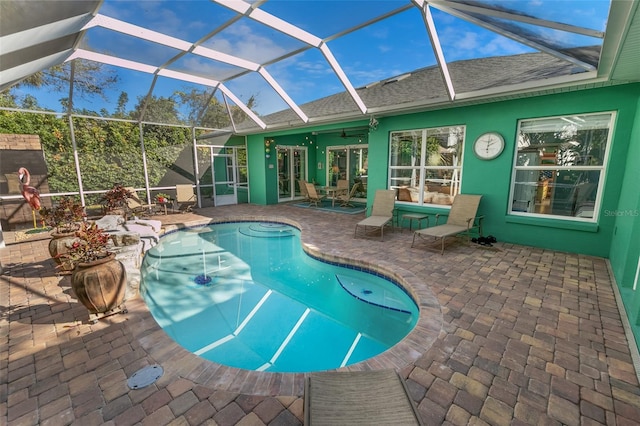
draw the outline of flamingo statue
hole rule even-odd
[[[35,211],[40,210],[41,206],[40,197],[39,191],[34,187],[29,185],[30,183],[30,173],[25,167],[21,167],[18,171],[19,180],[22,184],[22,188],[21,192],[24,198],[31,207],[32,209],[32,214],[33,218],[34,228],[37,228],[37,224],[35,215]]]

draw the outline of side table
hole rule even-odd
[[[163,202],[158,202],[156,203],[164,209],[164,215],[167,215],[168,213],[167,209],[167,205],[171,205],[172,212],[173,210],[173,201],[165,201]]]
[[[401,218],[401,227],[404,222],[404,221],[408,219],[410,224],[410,231],[412,231],[412,224],[414,220],[417,221],[417,229],[421,229],[422,220],[426,220],[426,224],[428,228],[429,224],[429,218],[427,214],[411,213],[406,213],[408,214],[403,214]]]

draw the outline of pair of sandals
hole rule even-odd
[[[491,235],[490,235],[486,237],[472,238],[471,242],[476,243],[477,243],[484,246],[488,246],[491,247],[493,243],[496,243],[497,241],[495,237]]]

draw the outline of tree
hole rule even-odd
[[[187,124],[213,128],[224,128],[231,125],[231,121],[225,105],[219,102],[215,96],[211,96],[211,92],[207,91],[201,91],[194,88],[189,91],[178,91],[174,92],[174,96],[185,106],[188,112],[186,119]],[[237,106],[233,105],[230,108],[234,123],[238,124],[247,118],[246,114]],[[254,109],[257,103],[254,95],[251,95],[247,103],[247,108]]]
[[[120,118],[124,118],[126,115],[126,105],[129,101],[129,97],[127,93],[122,91],[118,99],[116,110],[114,114],[114,117]]]
[[[74,81],[74,93],[78,96],[82,97],[90,95],[98,95],[105,99],[107,91],[118,83],[118,77],[114,70],[107,69],[104,64],[77,59],[75,60]],[[39,88],[48,88],[61,92],[68,91],[71,78],[71,63],[63,63],[33,74],[27,77],[13,87],[17,88],[23,86]]]
[[[181,124],[175,100],[171,98],[152,96],[148,97],[138,97],[138,103],[134,106],[134,110],[130,114],[133,119],[150,122],[173,124]]]

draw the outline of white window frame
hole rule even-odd
[[[453,195],[460,193],[462,178],[465,138],[466,140],[466,125],[459,124],[426,128],[391,131],[389,137],[388,183],[387,188],[394,189],[401,187],[397,183],[397,178],[392,177],[394,170],[411,170],[415,169],[419,175],[418,198],[417,202],[402,201],[396,200],[397,203],[416,206],[434,206],[446,208],[452,207],[446,204],[428,203],[424,203],[425,184],[427,179],[425,174],[429,170],[451,171],[451,176],[445,180],[451,183]],[[462,133],[458,165],[450,166],[433,166],[426,164],[427,160],[427,149],[428,135],[429,131],[441,129],[451,129],[454,128],[459,128]],[[409,132],[420,132],[420,164],[415,166],[401,166],[391,165],[392,157],[393,140],[394,134],[405,133]]]
[[[597,223],[599,216],[607,172],[611,146],[617,115],[615,111],[602,111],[604,112],[570,114],[546,117],[522,119],[518,121],[516,141],[512,166],[512,177],[510,186],[508,215],[553,219],[558,219],[579,222]],[[608,129],[605,149],[601,165],[572,165],[542,164],[531,166],[517,164],[521,146],[524,142],[522,136],[522,128],[524,123],[530,123],[557,120],[566,123],[564,128],[549,129],[549,132],[571,131],[579,126],[581,121],[586,122],[584,118],[609,115],[608,125],[597,129]],[[554,170],[557,176],[560,171],[570,171],[599,172],[599,176],[593,208],[592,217],[586,217],[545,213],[528,211],[523,211],[519,209],[514,210],[514,200],[516,200],[516,177],[518,171],[549,171]],[[543,152],[539,155],[543,157]]]

